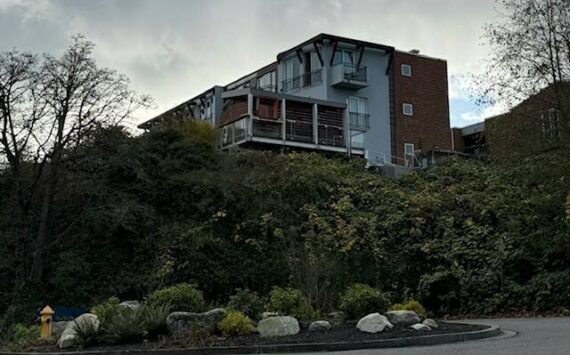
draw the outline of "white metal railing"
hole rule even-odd
[[[415,154],[404,155],[406,156],[404,158],[384,153],[372,151],[367,151],[365,156],[368,161],[370,166],[377,165],[394,165],[403,166],[411,168],[421,168],[422,166],[421,162]]]

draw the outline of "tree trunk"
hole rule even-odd
[[[48,171],[48,178],[46,182],[46,188],[43,197],[38,228],[34,245],[33,259],[30,274],[30,279],[34,285],[39,286],[43,279],[48,242],[49,224],[50,212],[54,196],[55,188],[57,177],[55,172],[56,167],[52,165]]]

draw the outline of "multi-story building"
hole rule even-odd
[[[249,146],[290,148],[337,152],[364,156],[371,165],[397,164],[402,165],[414,165],[416,153],[437,150],[451,150],[451,134],[449,120],[447,65],[445,60],[422,55],[416,50],[405,52],[385,45],[325,34],[321,34],[276,55],[276,61],[223,87],[217,86],[140,125],[144,129],[151,128],[156,123],[169,118],[191,118],[208,120],[221,131],[221,149],[235,149]]]

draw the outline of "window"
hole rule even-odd
[[[410,143],[405,143],[404,146],[404,151],[405,155],[414,155],[415,150],[414,148],[414,144]]]
[[[401,74],[402,76],[406,76],[410,77],[412,73],[411,70],[411,65],[406,64],[402,64],[401,67]]]
[[[413,167],[414,165],[415,153],[415,149],[414,144],[408,143],[404,143],[404,154],[405,166],[409,167]]]
[[[367,99],[367,98],[351,96],[349,98],[349,112],[364,114],[368,114]]]
[[[257,88],[261,90],[276,92],[276,75],[275,71],[271,71],[271,72],[266,73],[257,79]]]
[[[364,149],[364,133],[360,132],[355,132],[351,131],[351,148],[358,149]]]
[[[404,103],[403,106],[403,114],[407,116],[413,116],[413,105],[409,103]]]
[[[297,76],[297,69],[296,62],[294,62],[298,59],[294,58],[291,58],[284,61],[284,68],[283,66],[284,72],[284,80],[288,80],[292,79]]]
[[[300,87],[300,82],[297,78],[298,76],[298,72],[299,68],[297,64],[297,58],[293,57],[284,61],[283,68],[283,91],[288,91]]]
[[[354,64],[354,55],[352,50],[336,49],[333,61],[333,65],[342,64],[353,66]]]

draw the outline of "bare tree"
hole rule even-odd
[[[486,63],[484,73],[477,78],[474,95],[479,104],[497,104],[510,108],[511,111],[486,125],[487,137],[492,155],[498,158],[508,158],[532,154],[566,144],[570,136],[570,0],[497,0],[499,19],[486,26],[484,36],[490,47],[490,55]]]
[[[485,35],[491,50],[491,54],[488,60],[483,78],[484,84],[480,97],[485,100],[501,101],[511,106],[542,90],[550,85],[568,81],[570,77],[570,2],[566,0],[498,0],[499,10],[499,20],[486,26]]]
[[[14,51],[0,54],[0,152],[4,158],[16,183],[17,203],[24,228],[22,235],[22,250],[27,250],[26,245],[30,243],[31,255],[31,265],[22,267],[21,273],[34,283],[42,281],[46,254],[50,241],[50,226],[49,221],[62,168],[67,151],[80,143],[91,132],[100,127],[117,125],[132,116],[133,112],[150,104],[150,97],[136,93],[130,89],[128,79],[113,70],[97,67],[93,55],[94,44],[77,35],[61,57],[46,55],[40,56]],[[37,211],[37,225],[31,226],[31,204],[35,201],[40,201]]]

